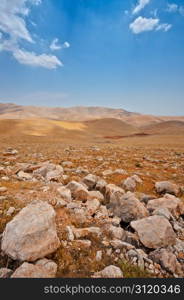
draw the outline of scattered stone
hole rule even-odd
[[[89,237],[91,234],[95,234],[96,236],[100,236],[102,232],[101,233],[101,229],[98,227],[90,227],[86,228],[73,228],[73,233],[76,239],[84,238]]]
[[[35,263],[35,265],[44,267],[54,279],[55,275],[56,277],[57,269],[57,265],[54,261],[44,258],[39,260]]]
[[[93,215],[95,214],[100,207],[100,203],[99,200],[95,199],[91,200],[87,200],[86,204],[87,212],[88,214],[92,216]]]
[[[149,201],[155,199],[155,196],[151,195],[142,194],[140,198],[140,201],[146,204],[148,204]]]
[[[153,215],[157,215],[162,216],[169,220],[173,219],[173,217],[169,210],[166,208],[157,208],[157,209],[153,211]]]
[[[113,172],[113,174],[120,175],[127,175],[127,171],[126,171],[123,169],[115,169]]]
[[[87,200],[89,200],[98,199],[100,202],[101,203],[105,202],[104,201],[104,197],[102,193],[98,191],[89,191],[88,193]]]
[[[26,180],[32,180],[32,175],[28,174],[30,173],[26,173],[23,171],[19,171],[17,175],[19,179]]]
[[[163,198],[156,199],[152,200],[149,201],[147,206],[148,210],[152,212],[153,211],[159,208],[167,208],[173,216],[177,217],[184,214],[184,201],[180,200],[180,199],[175,197],[175,196],[169,194],[165,194]]]
[[[57,189],[57,191],[62,198],[63,199],[67,201],[67,202],[71,202],[72,200],[71,193],[70,189],[69,189],[65,187],[61,187]]]
[[[2,178],[1,176],[1,180],[6,181],[6,182],[10,180],[11,179],[7,176],[3,176]]]
[[[181,266],[177,260],[176,256],[171,252],[165,249],[157,249],[149,254],[149,258],[153,260],[155,262],[159,264],[168,272],[174,273],[178,273],[178,271],[181,275]]]
[[[92,174],[88,174],[87,176],[83,178],[82,182],[86,185],[87,185],[88,189],[90,190],[94,189],[96,184],[98,180],[98,177],[97,176]]]
[[[175,184],[168,181],[163,181],[159,182],[156,182],[155,187],[155,188],[157,192],[157,193],[162,194],[169,193],[167,194],[172,194],[176,196],[178,195],[180,191],[179,187]]]
[[[119,249],[123,248],[127,250],[133,249],[136,248],[132,245],[126,242],[124,242],[118,239],[114,239],[110,241],[111,246],[116,249],[118,248]]]
[[[12,275],[12,270],[7,268],[0,268],[0,278],[6,278],[10,277],[11,273]]]
[[[17,269],[16,270],[11,277],[12,278],[54,278],[56,273],[56,272],[53,272],[53,265],[52,268],[50,265],[47,269],[46,265],[41,263],[36,265],[25,262]],[[57,264],[56,266],[56,270],[57,272]],[[51,267],[51,271],[50,268],[50,266]],[[55,264],[54,262],[53,264]]]
[[[74,220],[75,219],[79,225],[82,225],[87,222],[88,218],[88,215],[87,217],[86,212],[84,208],[81,208],[78,207],[74,208],[70,208],[70,213]]]
[[[35,176],[37,178],[43,178],[48,181],[57,181],[61,178],[63,174],[63,170],[62,166],[53,164],[52,163],[46,162],[47,163],[43,163],[42,167],[33,171],[33,176]]]
[[[119,217],[120,217],[123,222],[128,223],[132,221],[133,220],[137,220],[145,217],[148,216],[148,212],[144,205],[136,198],[134,194],[130,193],[126,193],[126,194],[121,197],[122,198],[118,198],[112,199],[114,200],[110,202],[109,206],[113,213],[115,215]]]
[[[72,241],[76,238],[74,238],[74,234],[72,228],[70,226],[66,226],[67,238],[68,241]]]
[[[57,181],[63,177],[63,169],[60,165],[56,165],[54,170],[48,171],[46,175],[46,180],[49,181]]]
[[[0,196],[0,202],[6,200],[7,200],[7,196]]]
[[[106,224],[104,227],[104,231],[108,233],[110,236],[110,238],[114,239],[125,240],[126,236],[126,234],[125,230],[124,230],[120,227],[113,226],[112,224]]]
[[[105,199],[107,200],[107,204],[109,202],[113,203],[114,201],[118,201],[125,193],[125,191],[121,188],[117,186],[114,184],[108,184],[107,186],[106,184],[105,195]]]
[[[6,214],[7,216],[11,216],[15,211],[15,208],[13,207],[9,207],[9,208]]]
[[[102,172],[102,176],[105,177],[113,174],[113,172],[110,168],[109,170],[106,170]]]
[[[106,181],[102,179],[98,179],[97,183],[96,184],[95,189],[99,191],[103,194],[105,194],[107,182]]]
[[[102,260],[102,251],[100,250],[101,251],[97,251],[96,256],[95,260],[96,258],[96,262],[97,260],[98,262]]]
[[[84,185],[75,181],[73,181],[69,182],[66,186],[66,188],[70,190],[72,195],[73,196],[76,190],[80,188],[81,189],[86,188],[87,190],[87,186]]]
[[[128,191],[134,192],[136,188],[138,182],[139,185],[140,183],[141,185],[142,181],[137,175],[132,175],[134,176],[129,177],[122,182],[122,185],[125,190]]]
[[[176,242],[176,236],[169,221],[165,218],[160,216],[149,216],[151,217],[144,218],[140,220],[134,221],[132,221],[130,225],[133,229],[137,231],[139,237],[144,246],[148,248],[155,249],[161,247],[165,247],[170,245],[174,245]]]
[[[48,203],[41,201],[34,201],[26,207],[21,210],[6,226],[5,230],[3,233],[2,243],[1,247],[3,252],[10,256],[13,260],[28,261],[34,261],[45,256],[54,252],[58,248],[60,244],[59,240],[57,236],[55,220],[55,212],[53,208]]]
[[[5,156],[14,155],[18,154],[18,151],[15,149],[13,149],[9,147],[3,154]]]
[[[66,206],[67,206],[68,202],[67,201],[62,199],[60,199],[56,200],[56,202],[55,207],[58,208],[62,208]]]
[[[123,273],[120,268],[113,265],[109,265],[111,266],[108,266],[102,270],[98,272],[97,272],[91,277],[96,278],[123,278]]]
[[[70,161],[64,161],[66,162],[62,162],[62,166],[64,167],[71,168],[73,165],[74,164]]]
[[[73,196],[75,200],[84,201],[84,202],[87,201],[88,195],[89,195],[89,191],[82,185],[81,184],[78,188],[73,191],[72,196]]]
[[[91,241],[89,240],[75,240],[74,242],[77,247],[80,248],[85,248],[83,249],[87,248],[90,248],[91,246]]]
[[[7,192],[7,188],[5,187],[0,187],[0,193],[4,193]]]

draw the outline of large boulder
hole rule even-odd
[[[180,191],[179,187],[175,184],[168,181],[163,181],[159,182],[156,182],[155,187],[155,188],[157,192],[157,193],[162,194],[163,194],[167,193],[172,194],[176,196],[178,195]]]
[[[174,196],[169,194],[165,194],[164,197],[157,199],[151,200],[149,201],[147,206],[148,210],[153,211],[159,208],[167,208],[173,216],[177,217],[184,214],[184,201],[180,200],[182,199],[177,198]]]
[[[116,197],[110,202],[109,206],[114,215],[115,215],[121,218],[122,221],[128,223],[134,220],[136,220],[147,217],[148,216],[148,212],[143,203],[142,203],[136,198],[134,194],[129,192],[121,197]]]
[[[34,201],[26,207],[21,210],[6,226],[4,233],[3,231],[2,243],[1,247],[3,252],[4,252],[14,260],[27,261],[34,261],[45,256],[54,252],[60,246],[60,242],[57,235],[56,229],[55,216],[55,212],[51,205],[45,202],[41,201]]]
[[[148,248],[155,249],[161,247],[165,247],[170,245],[174,245],[176,242],[176,236],[171,225],[168,220],[164,217],[160,216],[151,216],[140,220],[134,221],[131,222],[131,226],[138,234],[139,238],[143,245],[147,247]]]

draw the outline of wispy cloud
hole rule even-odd
[[[160,31],[159,30],[166,32],[168,31],[172,28],[172,24],[163,23],[163,24],[158,25],[156,29],[156,31]]]
[[[184,6],[179,5],[175,3],[168,3],[167,6],[166,11],[170,13],[178,13],[182,15],[183,17],[184,15]]]
[[[0,51],[7,51],[11,52],[13,56],[19,63],[32,66],[38,66],[50,69],[54,69],[55,68],[63,65],[61,61],[55,56],[46,54],[44,53],[39,55],[33,52],[26,51],[20,47],[20,41],[25,41],[31,43],[35,43],[31,33],[28,29],[26,22],[26,17],[30,14],[31,6],[37,6],[41,4],[43,0],[0,0],[0,38],[1,36],[0,45]]]
[[[166,10],[169,12],[176,12],[178,9],[178,5],[174,3],[170,4],[168,2]]]
[[[64,44],[59,44],[59,39],[57,38],[55,38],[50,45],[50,49],[53,51],[61,50],[62,49],[71,47],[69,46],[71,45],[67,42],[62,43]]]
[[[159,19],[157,18],[147,18],[140,16],[134,20],[129,26],[130,30],[135,34],[139,34],[143,32],[156,30],[157,31],[161,30],[166,32],[167,31],[172,27],[172,25],[167,23],[161,24]]]
[[[50,45],[50,48],[52,51],[59,50],[63,47],[57,43],[59,42],[58,38],[55,38]]]
[[[46,68],[50,69],[54,69],[58,66],[62,66],[63,65],[62,63],[56,56],[44,54],[38,55],[33,52],[29,52],[24,50],[17,49],[17,50],[13,52],[13,55],[18,62],[22,64],[33,66],[37,66]]]
[[[139,13],[143,8],[144,10],[144,7],[150,3],[150,0],[139,0],[137,4],[133,10],[132,13],[135,14]]]
[[[138,34],[145,31],[150,31],[154,30],[159,23],[159,19],[147,18],[145,18],[140,16],[132,22],[129,27],[130,27],[130,28],[134,34]]]

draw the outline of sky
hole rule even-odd
[[[79,106],[100,106],[126,109],[130,111],[148,114],[167,115],[184,115],[184,0],[31,0],[0,0],[0,102],[7,103],[15,103],[23,105],[56,106],[62,107]]]

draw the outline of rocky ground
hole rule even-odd
[[[151,146],[99,145],[62,145],[62,143],[40,143],[30,144],[26,141],[21,143],[2,144],[0,155],[0,237],[1,241],[0,264],[0,277],[128,277],[184,277],[184,151],[182,147]]]

